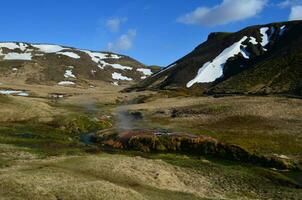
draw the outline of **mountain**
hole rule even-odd
[[[130,88],[130,90],[157,89],[184,89],[200,93],[215,94],[283,94],[302,95],[302,21],[293,21],[289,22],[275,23],[263,25],[259,25],[248,27],[234,33],[219,32],[211,33],[206,41],[195,48],[192,52],[173,63],[157,73],[142,81],[138,84]]]
[[[57,45],[43,44],[33,44],[21,42],[4,42],[0,44],[0,80],[2,81],[9,80],[10,82],[15,81],[19,83],[32,84],[54,85],[69,86],[93,86],[93,81],[102,81],[116,85],[125,84],[131,84],[141,80],[152,74],[157,69],[153,68],[150,68],[127,56],[116,54],[109,52],[98,52]]]

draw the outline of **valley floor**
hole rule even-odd
[[[84,134],[106,129],[123,128],[122,113],[126,112],[130,115],[139,113],[139,118],[129,118],[126,126],[136,129],[161,129],[207,135],[228,143],[237,145],[251,152],[267,156],[277,157],[300,168],[302,161],[302,101],[298,99],[272,96],[263,97],[249,96],[240,96],[216,98],[210,97],[184,97],[171,92],[159,92],[119,93],[120,88],[109,85],[99,85],[95,88],[54,87],[35,85],[10,85],[9,88],[28,91],[29,96],[0,95],[0,199],[151,199],[302,199],[302,174],[300,170],[290,171],[281,171],[208,157],[177,154],[149,153],[115,150],[105,150],[96,145],[82,142]],[[58,93],[64,97],[51,96]]]

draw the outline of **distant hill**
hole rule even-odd
[[[302,21],[292,21],[290,22],[274,23],[263,25],[258,25],[249,27],[234,33],[225,33],[223,32],[211,33],[206,41],[195,48],[192,52],[173,63],[162,70],[137,84],[128,90],[161,89],[187,89],[194,92],[211,94],[283,94],[302,95]]]
[[[10,80],[10,82],[15,80],[27,84],[34,84],[53,85],[72,86],[76,85],[87,86],[91,85],[90,82],[94,80],[102,81],[116,85],[127,84],[132,84],[146,78],[157,70],[153,68],[150,68],[135,60],[127,56],[116,54],[109,52],[98,52],[57,45],[41,44],[33,44],[21,42],[2,42],[0,45],[0,80]]]

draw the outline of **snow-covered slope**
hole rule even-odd
[[[244,36],[241,40],[235,43],[231,46],[227,48],[221,53],[212,61],[210,61],[204,64],[198,71],[198,73],[196,77],[192,80],[187,83],[187,87],[191,87],[193,84],[198,83],[203,83],[212,82],[224,75],[223,74],[223,67],[229,58],[233,57],[238,54],[241,53],[242,56],[248,60],[249,56],[244,49],[242,43],[247,40],[248,36]]]
[[[38,82],[42,84],[76,85],[79,84],[83,85],[86,81],[88,85],[89,80],[96,81],[104,81],[116,85],[135,82],[145,78],[153,74],[153,70],[133,59],[129,57],[108,52],[98,52],[57,45],[45,44],[33,44],[21,42],[4,42],[0,44],[0,70],[5,73],[5,75],[9,74],[15,77],[17,76],[25,78],[24,82]],[[34,67],[36,71],[36,76],[31,72]],[[4,73],[0,74],[0,80]],[[29,74],[31,77],[23,77]]]
[[[206,41],[195,48],[192,52],[168,66],[159,72],[147,78],[129,89],[140,90],[148,88],[157,89],[175,89],[180,88],[195,91],[214,93],[245,93],[249,92],[256,93],[278,93],[282,92],[295,93],[300,88],[302,77],[301,70],[298,52],[302,52],[302,21],[290,21],[292,22],[275,23],[263,25],[259,25],[246,28],[234,33],[224,33],[226,32],[211,33]]]

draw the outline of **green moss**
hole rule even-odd
[[[61,130],[65,133],[70,134],[77,134],[93,132],[99,130],[101,130],[105,128],[109,128],[111,124],[107,121],[101,120],[99,120],[95,118],[91,118],[88,116],[84,115],[80,115],[70,114],[72,115],[62,116],[58,116],[55,120],[50,123],[53,127],[59,128]]]
[[[109,126],[109,122],[105,121],[99,121],[92,118],[92,119],[85,115],[69,115],[66,117],[60,116],[50,123],[44,124],[46,123],[37,122],[33,120],[24,122],[12,123],[2,123],[0,127],[0,143],[18,145],[16,146],[28,147],[31,152],[49,156],[51,155],[72,154],[80,154],[84,152],[90,148],[81,143],[79,139],[80,134],[100,130]]]

